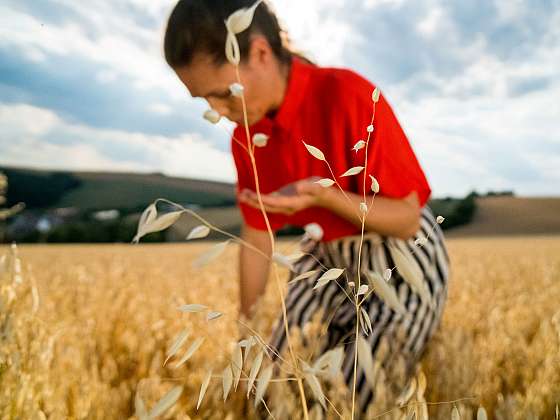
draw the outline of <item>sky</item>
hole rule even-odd
[[[270,0],[295,45],[322,66],[346,67],[359,73],[379,87],[391,105],[416,154],[432,188],[432,197],[462,196],[471,191],[512,190],[520,196],[560,196],[560,3],[554,0],[471,0],[466,2],[434,0]],[[215,127],[200,117],[208,107],[204,99],[193,99],[163,59],[162,44],[165,22],[176,0],[97,0],[93,3],[70,0],[4,0],[0,5],[0,164],[55,169],[161,172],[167,175],[235,182],[236,174],[228,144],[233,125],[225,120]]]

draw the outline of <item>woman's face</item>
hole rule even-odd
[[[209,54],[200,53],[195,55],[189,65],[175,69],[176,73],[193,97],[202,97],[206,99],[212,109],[216,110],[221,115],[236,123],[244,124],[242,103],[241,98],[232,96],[228,86],[237,81],[235,67],[227,62],[221,65],[216,65]],[[250,126],[260,120],[274,105],[277,94],[271,86],[275,85],[272,81],[270,68],[271,62],[271,52],[267,42],[264,49],[269,51],[262,51],[262,39],[252,43],[248,59],[240,64],[239,68],[241,83],[244,87],[244,93],[247,106],[248,122]]]

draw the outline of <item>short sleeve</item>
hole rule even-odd
[[[236,201],[241,213],[243,219],[246,224],[258,230],[267,230],[266,223],[261,210],[253,207],[245,203],[239,202],[238,197],[240,192],[245,188],[256,191],[254,175],[249,155],[247,151],[232,138],[231,143],[231,148],[237,173],[236,196]],[[281,214],[267,212],[267,214],[272,231],[276,231],[285,225],[285,216]]]
[[[366,194],[371,194],[371,179],[368,175],[373,175],[379,183],[379,195],[394,198],[403,198],[413,191],[417,191],[420,207],[426,204],[431,194],[431,189],[424,173],[409,142],[390,105],[382,92],[376,105],[373,123],[374,129],[369,143],[367,163]],[[359,138],[367,139],[366,127],[370,124],[373,110],[373,103],[371,99],[372,87],[370,92],[366,95],[361,95],[357,102],[363,111],[356,112],[360,117],[355,121],[360,126],[356,127]],[[364,166],[364,148],[355,157],[353,164]],[[363,178],[359,176],[358,189],[360,194],[364,194]]]

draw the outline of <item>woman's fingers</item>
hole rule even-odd
[[[297,196],[284,196],[272,194],[261,194],[261,199],[263,203],[268,206],[277,208],[284,207],[289,208],[293,207],[297,200]],[[258,203],[258,198],[257,194],[251,191],[246,190],[246,192],[242,192],[243,196],[239,196],[241,200],[249,200],[255,203]]]
[[[281,207],[290,208],[294,207],[297,203],[297,196],[290,197],[282,196],[268,196],[266,195],[261,197],[264,204],[269,205],[275,207]]]
[[[282,195],[272,193],[270,194],[261,194],[261,200],[266,210],[271,212],[278,213],[292,214],[297,211],[301,210],[308,207],[314,203],[310,200],[311,195],[306,194]],[[244,189],[239,195],[240,201],[244,202],[256,208],[260,208],[257,194],[250,190]]]
[[[263,205],[266,211],[272,213],[284,213],[288,214],[292,212],[290,208],[280,206],[276,206],[268,204],[266,204],[263,199]],[[240,200],[251,206],[255,208],[260,209],[260,206],[258,201],[255,197],[255,199],[248,197]]]

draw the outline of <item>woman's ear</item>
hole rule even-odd
[[[267,66],[274,57],[274,54],[270,45],[268,41],[264,36],[259,34],[251,35],[249,50],[249,60],[250,64],[260,66]]]

